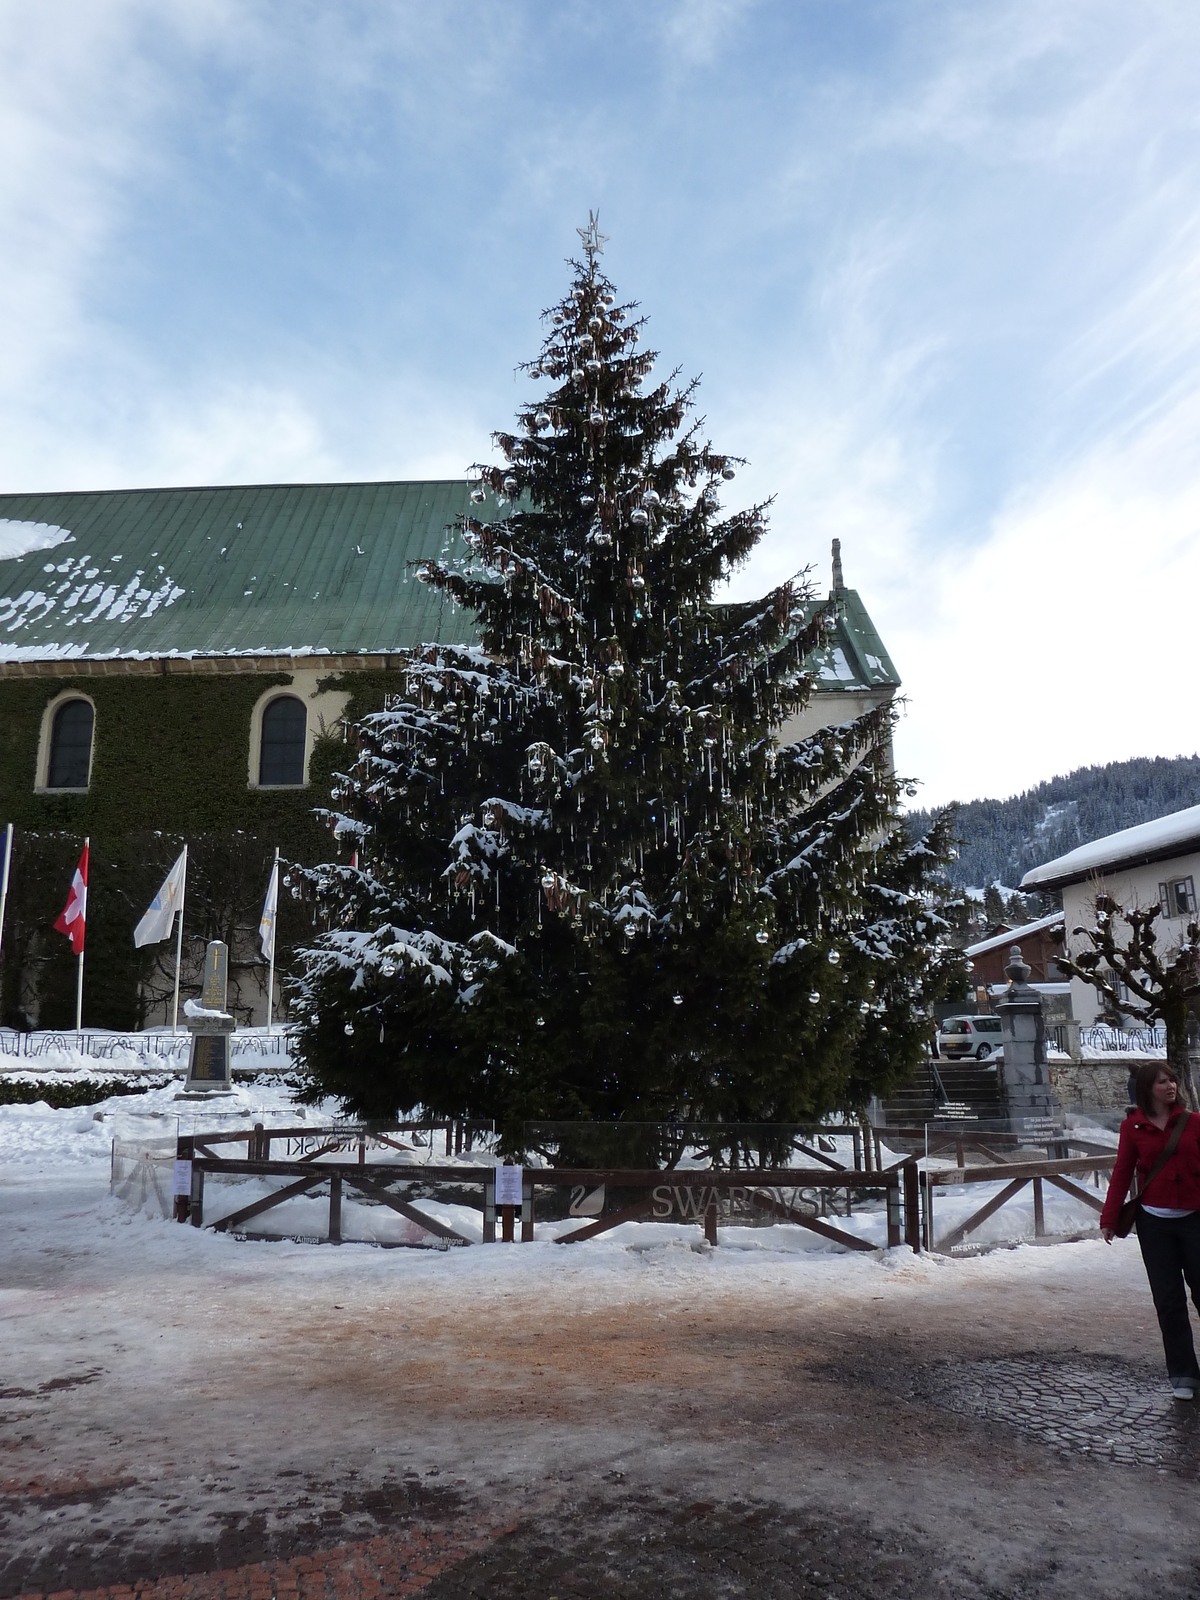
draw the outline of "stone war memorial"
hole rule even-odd
[[[223,941],[210,941],[206,950],[202,990],[199,1002],[189,1000],[185,1005],[185,1016],[192,1035],[187,1076],[184,1088],[179,1098],[200,1098],[232,1092],[230,1039],[235,1027],[235,1018],[227,1011],[228,947]]]

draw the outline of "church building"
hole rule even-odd
[[[341,762],[345,726],[381,706],[407,651],[422,643],[470,643],[473,619],[414,577],[416,563],[454,551],[456,518],[500,509],[472,504],[467,480],[277,485],[0,495],[0,824],[16,824],[0,983],[0,1023],[65,1027],[73,1016],[74,964],[68,943],[50,931],[84,836],[91,837],[85,1025],[131,1029],[168,1020],[174,950],[133,947],[131,931],[185,841],[191,858],[184,941],[193,968],[211,937],[230,943],[230,1001],[243,1024],[265,1020],[266,976],[253,937],[275,847],[287,858],[310,862],[329,857],[334,844],[317,815]],[[819,690],[785,738],[850,718],[894,696],[900,681],[857,592],[844,586],[836,540],[831,595],[838,625],[815,667]],[[279,910],[281,957],[310,931],[302,905],[291,905],[285,890]]]

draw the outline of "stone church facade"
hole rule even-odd
[[[422,643],[469,643],[472,620],[414,577],[414,563],[445,553],[458,515],[479,512],[465,479],[0,495],[0,827],[11,819],[16,829],[0,984],[0,1023],[65,1026],[73,1011],[73,962],[66,942],[49,932],[84,835],[92,841],[85,1024],[122,1029],[164,1021],[172,958],[166,946],[134,950],[131,930],[186,840],[191,862],[184,938],[190,964],[197,971],[207,938],[222,937],[231,945],[230,999],[242,1023],[265,1020],[265,973],[253,937],[274,849],[295,860],[325,859],[334,846],[315,815],[340,764],[346,724],[381,706],[406,651]],[[838,626],[816,668],[819,688],[789,737],[853,716],[894,696],[900,682],[857,592],[844,587],[835,548],[833,602]],[[306,937],[305,912],[284,894],[280,910],[281,953]]]

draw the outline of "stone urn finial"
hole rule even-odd
[[[1032,969],[1023,961],[1020,947],[1015,944],[1010,947],[1010,959],[1004,970],[1006,975],[1014,985],[1023,986],[1027,981]]]

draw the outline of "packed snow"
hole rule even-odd
[[[27,555],[52,549],[72,538],[70,530],[48,523],[0,518],[0,560],[22,559]]]
[[[136,1213],[165,1231],[164,1244],[169,1250],[172,1170],[177,1136],[249,1129],[256,1123],[293,1132],[275,1141],[275,1157],[296,1160],[327,1142],[314,1134],[336,1122],[337,1105],[299,1106],[286,1082],[236,1084],[231,1092],[204,1102],[180,1099],[176,1078],[137,1095],[115,1095],[83,1108],[55,1110],[45,1103],[0,1106],[0,1183],[42,1193],[50,1204],[63,1181],[88,1190],[97,1227]],[[397,1135],[401,1150],[372,1140],[367,1157],[419,1175],[422,1166],[460,1164],[466,1181],[458,1192],[412,1198],[419,1210],[473,1242],[482,1240],[482,1218],[471,1173],[497,1159],[487,1148],[459,1158],[445,1156],[442,1135]],[[721,1220],[720,1251],[795,1262],[847,1254],[842,1246],[795,1224]],[[677,1251],[706,1250],[698,1222],[650,1221],[625,1223],[579,1246],[591,1257],[619,1254],[659,1260]],[[415,1222],[347,1188],[341,1204],[344,1239],[376,1245],[445,1247]],[[257,1237],[308,1241],[299,1247],[320,1251],[328,1226],[329,1195],[320,1192],[286,1201],[246,1225]],[[209,1175],[205,1185],[204,1220],[208,1225],[282,1186],[271,1177]],[[1026,1190],[971,1232],[963,1248],[1033,1240],[1033,1192]],[[954,1184],[935,1191],[935,1236],[939,1241],[1000,1190],[1000,1184]],[[1047,1186],[1044,1198],[1047,1231],[1066,1236],[1095,1232],[1095,1213],[1075,1199]],[[137,1066],[151,1082],[155,1070],[137,1059],[108,1066],[63,1050],[57,1060],[56,1081],[123,1079]],[[886,1219],[881,1200],[859,1199],[851,1216],[830,1215],[828,1222],[882,1250],[886,1243]],[[536,1223],[535,1243],[549,1243],[589,1220],[586,1210],[573,1217]],[[48,1075],[40,1059],[37,1065],[5,1071],[8,1080],[35,1081]],[[1098,1126],[1075,1130],[1096,1144],[1114,1145],[1113,1131]],[[355,1160],[356,1134],[328,1159]],[[237,1250],[245,1244],[229,1235],[217,1235],[220,1250]],[[850,1140],[837,1140],[837,1159],[850,1162]],[[953,1158],[924,1161],[933,1169],[953,1169]],[[666,1184],[678,1184],[683,1170],[663,1175]],[[901,1158],[884,1144],[885,1165]],[[228,1155],[245,1153],[237,1146],[226,1146]]]

